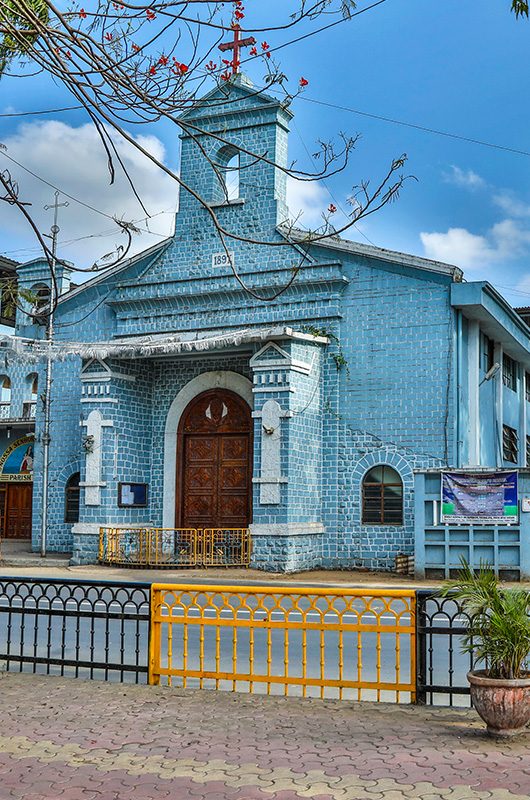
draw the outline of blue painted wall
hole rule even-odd
[[[95,560],[99,524],[163,524],[164,432],[169,409],[178,392],[202,372],[229,370],[254,381],[254,475],[260,475],[262,431],[258,415],[266,400],[276,399],[285,415],[282,424],[280,503],[261,504],[259,485],[254,486],[255,564],[265,569],[290,570],[312,567],[363,567],[392,569],[397,553],[414,553],[416,533],[414,471],[463,466],[469,454],[470,386],[469,325],[478,302],[456,297],[454,287],[459,274],[442,265],[339,241],[312,245],[304,256],[296,245],[288,244],[278,227],[286,218],[285,174],[268,161],[287,164],[287,142],[290,114],[272,98],[251,96],[244,86],[235,86],[230,103],[213,116],[204,109],[186,118],[189,126],[202,125],[201,144],[214,160],[222,160],[225,145],[250,148],[268,155],[255,164],[242,153],[239,200],[226,204],[213,169],[191,136],[183,136],[181,177],[210,202],[221,224],[256,243],[227,239],[240,279],[252,292],[245,291],[229,267],[214,266],[211,256],[224,251],[209,211],[182,190],[174,238],[62,297],[57,310],[56,338],[60,341],[102,342],[119,336],[283,327],[332,335],[328,345],[285,335],[279,343],[286,362],[258,372],[251,364],[262,344],[255,343],[214,353],[191,353],[161,358],[106,359],[111,375],[103,395],[81,376],[82,360],[74,356],[54,364],[49,549],[73,548],[75,563]],[[80,528],[74,534],[61,518],[66,481],[77,469],[85,479],[84,429],[80,424],[94,408],[113,424],[104,430],[100,505],[86,506],[81,492]],[[361,524],[361,493],[363,476],[375,464],[387,464],[398,471],[404,486],[404,521],[399,527]],[[495,467],[495,380],[479,388],[481,465]],[[145,509],[118,509],[117,482],[134,481],[149,483],[149,506]],[[516,396],[503,389],[504,420],[518,429],[528,410],[521,414]],[[46,263],[32,262],[18,272],[27,287],[49,279]],[[34,504],[34,548],[39,547],[42,482],[37,479]],[[506,336],[524,337],[524,331],[499,311],[499,323]],[[17,333],[43,337],[28,318],[20,317]],[[36,471],[42,473],[42,456],[38,446]],[[43,421],[39,410],[36,423],[38,438]],[[295,282],[282,292],[294,274],[298,270]],[[463,317],[460,337],[457,307]],[[335,360],[340,345],[342,364]]]

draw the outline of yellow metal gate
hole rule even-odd
[[[151,684],[176,682],[179,686],[306,696],[405,701],[415,700],[416,651],[415,640],[415,594],[413,590],[318,589],[281,586],[272,588],[230,586],[153,584],[151,591],[151,631],[149,677]]]
[[[202,529],[189,528],[185,529],[167,528],[121,528],[101,527],[100,531],[98,560],[101,564],[123,566],[183,567],[249,566],[251,557],[251,538],[249,529],[236,528]]]

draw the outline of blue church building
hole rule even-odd
[[[530,314],[514,310],[487,282],[464,282],[460,268],[331,236],[308,245],[301,232],[287,231],[286,178],[275,164],[286,166],[290,112],[277,99],[254,91],[240,75],[229,87],[229,101],[216,89],[185,120],[203,131],[199,137],[182,135],[181,175],[186,184],[208,201],[227,230],[241,231],[241,240],[228,239],[230,258],[249,292],[238,283],[208,212],[191,193],[181,192],[174,236],[79,285],[71,286],[68,268],[57,266],[59,299],[54,323],[47,552],[72,552],[72,564],[96,563],[101,529],[146,530],[250,530],[253,566],[263,570],[290,571],[318,568],[395,570],[397,556],[413,557],[417,574],[442,578],[457,566],[462,555],[472,562],[490,561],[504,577],[517,579],[530,575]],[[4,538],[31,537],[33,550],[40,550],[43,483],[43,446],[44,328],[34,307],[18,315],[15,337],[4,337],[0,431],[0,516]],[[455,511],[464,481],[480,486],[481,499],[499,495],[499,484],[510,482],[509,511]],[[18,267],[18,284],[46,298],[50,283],[49,264],[37,259]],[[228,198],[205,152],[222,167],[240,158],[238,195]],[[269,154],[267,159],[246,163],[246,149]],[[455,493],[441,495],[447,473]]]

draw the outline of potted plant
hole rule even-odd
[[[527,668],[530,651],[530,593],[520,588],[501,588],[492,569],[482,564],[477,574],[462,558],[462,566],[458,579],[444,583],[442,595],[451,597],[458,602],[467,617],[467,630],[463,644],[463,651],[473,653],[477,665],[484,665],[483,669],[471,670],[467,675],[471,688],[471,695],[474,707],[485,722],[489,733],[496,736],[512,736],[522,731],[530,721],[530,673]]]

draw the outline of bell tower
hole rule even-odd
[[[240,229],[247,237],[270,237],[277,225],[287,218],[286,193],[286,174],[281,170],[287,166],[287,140],[292,112],[277,99],[257,90],[246,76],[237,72],[199,101],[194,108],[180,117],[182,130],[181,179],[192,192],[181,186],[176,232],[182,235],[185,227],[191,233],[212,224],[210,215],[193,193],[207,202],[214,211],[220,223],[232,231]]]

